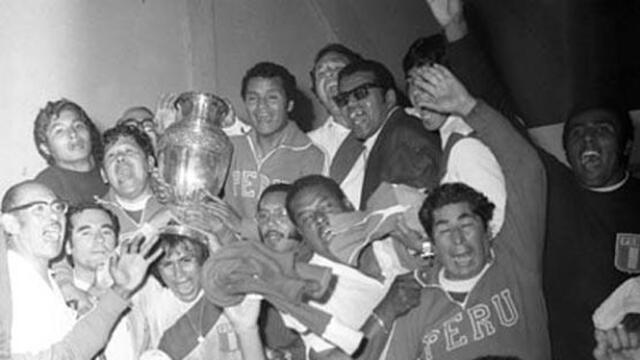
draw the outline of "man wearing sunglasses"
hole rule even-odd
[[[398,107],[398,94],[393,77],[385,66],[375,61],[364,60],[349,64],[339,72],[339,93],[333,99],[352,129],[352,136],[363,142],[365,149],[353,165],[345,178],[341,180],[341,187],[353,204],[359,204],[359,208],[363,209],[369,197],[383,181],[394,183],[401,183],[418,188],[430,188],[438,184],[439,163],[441,155],[439,139],[437,135],[424,129],[418,119],[405,113]],[[334,162],[343,161],[339,158],[350,157],[349,150],[342,146],[335,155]]]
[[[67,306],[48,266],[50,261],[61,252],[67,204],[59,200],[50,189],[34,181],[25,181],[11,187],[4,195],[1,207],[2,213],[1,220],[4,237],[0,241],[8,241],[7,261],[9,273],[10,293],[1,296],[12,298],[10,336],[12,359],[90,359],[105,345],[113,326],[128,305],[128,300],[145,277],[149,265],[161,255],[160,251],[150,254],[154,241],[144,241],[140,238],[125,241],[119,259],[110,263],[110,271],[114,283],[101,298],[96,308],[78,320],[74,311]]]

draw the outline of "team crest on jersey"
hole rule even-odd
[[[640,234],[628,233],[617,233],[616,236],[615,263],[615,267],[622,272],[631,273],[640,273]]]

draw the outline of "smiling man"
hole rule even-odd
[[[440,143],[438,136],[425,130],[420,124],[420,120],[406,114],[398,107],[398,95],[393,77],[387,68],[375,61],[365,60],[351,63],[339,72],[339,93],[334,98],[335,103],[341,110],[352,130],[352,134],[364,144],[364,149],[340,184],[351,203],[363,209],[369,197],[383,181],[394,183],[401,183],[418,188],[431,188],[437,184],[441,152],[439,147]],[[341,147],[334,157],[333,163],[343,161],[341,158],[352,156],[352,150]]]
[[[225,199],[241,218],[254,219],[259,197],[263,190],[272,183],[289,182],[306,175],[324,172],[325,159],[322,151],[303,133],[289,116],[294,106],[294,94],[296,90],[296,80],[285,67],[269,62],[261,62],[249,69],[243,78],[241,92],[252,128],[246,135],[230,137],[234,147],[233,155],[225,187]],[[255,221],[252,226],[255,230]]]
[[[633,132],[629,115],[610,103],[591,103],[586,105],[576,106],[564,127],[563,144],[571,170],[556,161],[547,161],[549,180],[549,211],[545,252],[545,294],[548,302],[550,330],[554,355],[559,358],[590,359],[595,345],[591,315],[601,302],[619,285],[627,278],[640,271],[640,264],[633,255],[640,245],[640,180],[630,177],[626,168]],[[581,293],[579,298],[566,295]]]
[[[257,313],[254,317],[247,312],[242,314],[249,326],[241,326],[242,322],[225,312],[219,307],[207,300],[202,289],[202,266],[209,256],[209,249],[202,238],[197,238],[181,235],[175,228],[161,234],[158,244],[165,254],[152,265],[151,271],[154,276],[141,291],[132,312],[133,323],[140,355],[144,358],[159,350],[172,359],[188,359],[192,360],[211,359],[231,360],[252,359],[261,359],[261,354],[250,353],[249,344],[260,344],[257,325]]]
[[[338,107],[332,98],[338,93],[338,72],[348,64],[362,59],[360,55],[341,44],[333,43],[327,45],[318,51],[316,55],[313,68],[310,72],[310,75],[312,84],[311,89],[320,103],[327,113],[327,117],[321,124],[321,125],[307,134],[312,141],[320,146],[325,150],[328,157],[327,161],[330,165],[333,157],[342,143],[350,132],[349,125]]]
[[[109,260],[114,254],[119,233],[119,223],[117,218],[109,211],[100,205],[94,203],[90,203],[71,208],[67,216],[67,225],[65,249],[70,263],[73,269],[73,284],[79,289],[88,293],[94,306],[109,288],[113,284],[113,280],[108,270]],[[129,320],[128,315],[124,315],[120,320],[113,331],[103,353],[106,359],[134,359],[134,348],[131,333],[127,324]],[[78,309],[80,315],[89,309]]]
[[[13,359],[90,359],[105,345],[114,325],[128,305],[128,301],[145,277],[148,266],[159,257],[160,252],[150,253],[154,242],[135,239],[126,242],[118,260],[111,262],[109,271],[115,281],[106,290],[94,309],[78,319],[76,312],[67,306],[47,264],[62,250],[67,204],[58,199],[50,189],[34,181],[27,181],[12,186],[5,194],[2,201],[2,226],[8,240],[8,263],[12,304],[11,349]]]

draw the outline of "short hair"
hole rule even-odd
[[[386,66],[379,62],[372,60],[360,60],[349,64],[339,72],[338,77],[339,82],[346,77],[358,72],[368,72],[373,74],[375,82],[382,87],[385,92],[391,89],[397,92],[395,81],[391,73]]]
[[[410,70],[416,67],[420,67],[427,64],[437,63],[442,64],[445,62],[446,46],[446,40],[443,34],[439,33],[431,36],[419,38],[412,43],[409,48],[402,61],[402,65],[405,76],[407,75]]]
[[[72,220],[74,215],[79,214],[87,210],[97,210],[102,211],[107,214],[113,225],[113,229],[115,233],[117,239],[120,233],[120,225],[118,217],[110,210],[98,203],[85,202],[74,206],[70,207],[66,214],[65,241],[71,242],[71,237],[73,230],[73,224]]]
[[[471,211],[481,219],[485,229],[488,229],[488,223],[492,220],[495,205],[489,201],[486,196],[463,183],[445,183],[435,188],[428,196],[423,203],[419,211],[419,218],[422,225],[428,235],[433,236],[433,230],[434,212],[439,209],[447,205],[461,203],[467,203],[471,206]]]
[[[30,185],[38,185],[42,186],[47,187],[47,186],[35,180],[25,180],[15,184],[11,186],[5,193],[2,199],[1,206],[1,212],[5,213],[15,206],[16,199],[20,193],[23,187]]]
[[[156,159],[153,146],[150,137],[142,130],[136,126],[125,124],[120,124],[105,131],[103,135],[104,148],[105,152],[110,147],[114,145],[119,139],[129,137],[141,148],[146,156],[152,158],[155,165]]]
[[[325,189],[338,198],[341,202],[345,203],[349,200],[336,181],[330,178],[320,175],[308,175],[294,181],[291,188],[287,194],[286,201],[286,207],[288,215],[294,224],[297,224],[294,217],[294,213],[292,209],[292,202],[299,193],[308,188],[319,187]]]
[[[160,234],[157,242],[152,249],[152,253],[158,249],[163,249],[164,252],[162,256],[154,261],[151,265],[150,270],[151,274],[156,278],[163,287],[167,287],[166,283],[163,281],[158,268],[161,261],[165,256],[167,256],[181,244],[185,244],[188,248],[193,250],[198,264],[202,266],[209,257],[210,253],[209,249],[205,243],[185,235],[165,232]]]
[[[616,135],[619,141],[619,144],[623,149],[627,142],[633,141],[634,133],[633,123],[628,112],[618,105],[606,103],[598,104],[593,103],[586,106],[577,105],[573,107],[568,118],[565,122],[563,127],[562,142],[563,148],[566,149],[569,133],[569,128],[572,124],[572,120],[589,111],[601,110],[610,113],[615,118]]]
[[[329,53],[335,53],[343,56],[348,59],[348,63],[359,61],[363,59],[361,55],[357,53],[345,46],[341,44],[337,43],[331,43],[326,45],[318,51],[314,59],[313,66],[310,71],[311,85],[311,89],[314,94],[317,94],[315,86],[316,79],[315,76],[315,67],[319,61],[323,57]]]
[[[258,206],[262,201],[265,196],[271,193],[279,192],[283,192],[287,195],[292,188],[293,188],[292,184],[288,183],[276,183],[270,185],[266,188],[262,192],[258,201]]]
[[[279,78],[285,93],[286,99],[288,101],[294,100],[296,96],[296,79],[286,68],[278,64],[270,62],[261,62],[256,64],[246,72],[242,80],[241,91],[241,95],[243,99],[245,98],[248,84],[251,79],[256,78]]]
[[[80,119],[87,127],[89,131],[91,144],[91,154],[96,161],[102,159],[102,155],[103,150],[100,133],[97,127],[81,106],[71,101],[63,98],[59,100],[47,102],[44,108],[41,108],[34,121],[33,137],[38,153],[46,160],[49,165],[55,165],[55,160],[51,154],[46,152],[41,149],[41,144],[48,147],[47,130],[52,121],[60,115],[64,111],[72,111],[76,113]]]

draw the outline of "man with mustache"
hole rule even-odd
[[[141,238],[132,239],[125,242],[118,260],[110,262],[110,273],[114,281],[94,309],[78,320],[74,311],[67,306],[47,264],[61,252],[66,219],[64,215],[68,206],[64,201],[59,200],[50,189],[34,181],[27,181],[11,186],[2,199],[2,213],[1,220],[5,237],[0,241],[8,241],[9,250],[7,256],[11,291],[10,295],[12,300],[11,347],[12,359],[90,359],[106,344],[111,329],[128,305],[128,301],[144,278],[150,264],[161,255],[161,251],[151,252],[153,241],[145,241]]]
[[[50,188],[62,199],[74,204],[94,201],[94,197],[104,195],[108,189],[100,176],[100,167],[99,160],[102,150],[100,134],[96,126],[81,107],[75,103],[65,99],[48,102],[44,108],[40,110],[35,120],[33,133],[36,147],[41,156],[46,160],[49,166],[38,174],[35,179]]]

